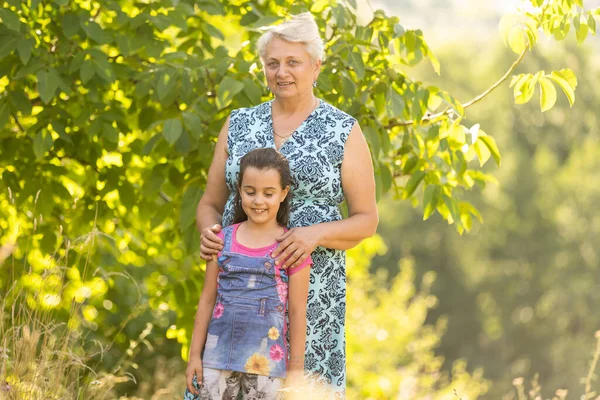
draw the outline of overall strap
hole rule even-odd
[[[224,246],[222,251],[225,252],[229,252],[231,247],[234,229],[236,225],[231,225],[223,229],[224,239]]]

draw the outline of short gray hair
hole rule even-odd
[[[324,44],[319,32],[318,27],[313,16],[310,12],[305,12],[294,16],[289,20],[268,29],[265,33],[261,35],[257,42],[257,47],[259,55],[262,61],[265,59],[267,46],[273,38],[278,38],[290,42],[304,43],[313,63],[324,58]]]

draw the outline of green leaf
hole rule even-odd
[[[27,116],[31,115],[32,109],[32,104],[26,93],[20,90],[14,90],[10,95],[10,100],[14,107],[24,115]]]
[[[112,65],[106,58],[99,58],[94,60],[94,69],[97,75],[104,80],[109,83],[114,82],[116,78]]]
[[[402,118],[404,115],[405,104],[403,96],[401,95],[390,85],[387,98],[388,104],[388,116],[393,117]]]
[[[22,61],[24,65],[26,65],[30,59],[35,42],[33,39],[29,38],[30,39],[20,39],[17,43],[17,50]]]
[[[567,97],[571,107],[575,100],[575,90],[577,86],[577,79],[575,75],[572,70],[568,69],[563,69],[559,71],[553,71],[548,77],[558,84],[558,85],[563,91]]]
[[[119,133],[118,131],[112,124],[108,123],[104,123],[103,125],[102,134],[103,138],[104,138],[113,143],[118,143],[119,139]]]
[[[420,158],[416,156],[410,156],[402,168],[402,174],[405,175],[412,173],[419,164],[419,162]]]
[[[166,97],[170,95],[175,88],[177,83],[174,72],[164,70],[166,71],[161,71],[158,75],[157,93],[160,101],[163,101]]]
[[[72,196],[70,192],[59,182],[55,181],[52,181],[51,185],[54,195],[56,195],[62,199],[64,201],[72,201]]]
[[[205,23],[204,26],[206,29],[208,34],[220,40],[225,40],[225,37],[221,31],[213,25],[209,24],[210,23]]]
[[[35,155],[38,160],[45,158],[45,153],[51,149],[53,144],[53,140],[51,134],[47,130],[43,129],[38,132],[34,139],[33,143],[33,147]]]
[[[69,74],[73,74],[74,72],[79,70],[81,67],[85,57],[85,53],[83,52],[78,52],[72,59],[69,68]]]
[[[21,24],[20,19],[19,21],[19,16],[12,11],[6,8],[0,8],[0,19],[2,19],[2,24],[12,31],[20,32]]]
[[[460,117],[464,116],[464,109],[461,103],[455,98],[443,90],[436,94],[445,102],[456,111],[456,112]]]
[[[163,129],[163,135],[167,142],[171,145],[175,144],[180,137],[182,133],[182,125],[180,120],[176,118],[170,119],[165,121]]]
[[[158,134],[154,135],[144,146],[140,154],[143,156],[146,156],[151,154],[153,150],[156,145],[160,140],[162,136],[159,132]]]
[[[17,39],[12,36],[0,36],[0,58],[3,58],[10,54],[15,48],[16,40]]]
[[[200,117],[193,113],[189,112],[182,112],[183,122],[185,126],[192,136],[196,140],[200,138],[202,132],[201,127],[202,123]]]
[[[218,109],[220,110],[227,107],[232,101],[234,96],[238,93],[244,88],[244,84],[234,79],[229,77],[225,77],[221,82],[217,90],[216,104]]]
[[[391,171],[389,167],[385,163],[381,162],[379,164],[379,173],[381,180],[381,193],[382,195],[388,192],[390,189],[392,185],[393,181],[393,176]]]
[[[0,128],[1,130],[8,121],[10,114],[10,112],[9,105],[5,102],[0,101]]]
[[[86,83],[94,76],[95,72],[94,63],[90,60],[84,60],[82,64],[79,73],[80,71],[80,76],[82,83]]]
[[[460,210],[460,220],[463,226],[467,232],[471,232],[470,231],[472,227],[472,219],[471,214],[467,211]]]
[[[128,181],[123,181],[118,189],[120,202],[124,206],[128,209],[130,209],[136,205],[137,201],[137,197],[135,194],[135,190],[132,184]]]
[[[363,131],[369,145],[371,149],[372,155],[374,159],[378,159],[381,148],[381,142],[378,131],[371,126],[367,125],[363,127]]]
[[[80,25],[86,33],[89,38],[102,45],[111,43],[113,39],[112,35],[106,31],[102,29],[102,27],[97,23],[93,21],[82,21]]]
[[[154,120],[155,116],[156,113],[154,108],[150,107],[144,107],[140,112],[140,113],[138,117],[138,125],[139,129],[143,131],[147,129]]]
[[[514,26],[509,30],[507,38],[509,46],[513,52],[517,54],[521,54],[525,50],[527,43],[525,39],[526,35],[522,28],[518,26]]]
[[[502,165],[501,164],[501,156],[495,140],[492,136],[484,135],[478,137],[478,141],[482,141],[487,147],[495,161],[498,166]]]
[[[540,100],[541,111],[544,112],[552,108],[556,102],[557,97],[556,90],[551,80],[545,77],[540,77],[539,82],[541,91]]]
[[[491,155],[491,152],[485,144],[480,141],[478,136],[478,139],[473,144],[473,148],[478,158],[481,168],[488,161]]]
[[[365,66],[362,57],[362,52],[358,49],[354,51],[350,51],[348,59],[348,65],[351,66],[357,75],[358,78],[362,80],[364,78],[365,70]]]
[[[458,229],[460,233],[462,229],[462,223],[460,219],[460,216],[458,206],[456,200],[444,194],[443,199],[444,203],[448,209],[452,218],[452,222],[456,223],[457,227],[457,229]]]
[[[514,95],[516,104],[524,104],[530,101],[533,96],[535,89],[535,85],[538,80],[537,75],[527,74],[517,82],[514,87]]]
[[[423,201],[425,206],[424,211],[423,220],[427,220],[437,208],[441,195],[442,189],[440,185],[435,184],[431,184],[426,187],[424,195],[424,199]]]
[[[596,35],[596,22],[594,16],[590,13],[588,16],[587,20],[587,24],[589,28],[589,31],[593,34],[591,35]]]
[[[51,101],[58,87],[59,83],[60,77],[58,73],[53,67],[48,70],[42,70],[38,71],[37,76],[37,88],[41,98],[44,103],[47,104]]]
[[[412,174],[407,183],[404,191],[403,198],[406,199],[410,197],[414,192],[424,178],[426,174],[424,171],[417,171]]]
[[[588,36],[589,30],[587,19],[581,14],[577,14],[574,18],[573,23],[578,43],[583,43]]]
[[[175,149],[180,153],[185,155],[189,153],[193,148],[193,143],[192,143],[189,135],[186,130],[183,130],[182,133],[179,138],[175,144]]]
[[[62,21],[60,25],[65,35],[70,38],[76,35],[80,31],[81,27],[81,21],[78,15],[72,12],[66,12],[62,17]]]
[[[202,196],[203,192],[201,187],[194,184],[189,185],[184,194],[181,201],[181,206],[179,218],[179,225],[181,230],[185,229],[191,225],[196,221],[196,212],[197,206],[199,201]]]
[[[150,18],[150,22],[160,31],[163,31],[167,29],[171,24],[171,20],[167,15],[161,14],[159,14]]]
[[[244,79],[244,92],[252,104],[257,104],[261,102],[262,91],[263,91],[262,87],[257,84],[254,80],[250,79]]]
[[[437,58],[432,51],[429,50],[427,55],[431,63],[434,70],[438,76],[441,75],[441,68],[439,60]]]
[[[66,6],[68,4],[69,0],[53,0],[53,2],[59,6]]]
[[[395,38],[399,38],[403,36],[406,32],[405,28],[400,24],[398,23],[397,22],[394,26],[393,33],[393,37]]]

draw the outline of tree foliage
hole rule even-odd
[[[194,223],[196,205],[202,194],[217,132],[232,109],[257,104],[269,98],[254,45],[262,27],[308,9],[315,14],[326,42],[327,59],[318,83],[318,96],[357,117],[365,133],[375,162],[378,198],[392,190],[397,198],[423,202],[424,218],[438,212],[460,232],[471,230],[473,217],[481,219],[479,212],[464,198],[465,191],[495,179],[480,168],[492,157],[499,166],[500,153],[494,137],[486,134],[479,125],[465,126],[465,110],[486,96],[488,91],[464,104],[445,90],[410,78],[410,68],[426,60],[438,74],[441,67],[420,30],[403,28],[398,19],[378,10],[366,25],[357,24],[355,2],[270,0],[261,1],[175,0],[140,1],[128,0],[4,0],[0,9],[0,205],[3,246],[14,249],[14,258],[31,272],[20,284],[37,295],[31,305],[68,309],[72,299],[87,304],[81,322],[101,336],[118,335],[115,344],[125,352],[127,338],[138,337],[151,324],[157,336],[177,339],[185,355],[203,275],[197,255],[199,238]],[[557,0],[532,3],[532,11],[522,11],[507,25],[508,44],[521,55],[491,90],[508,79],[525,54],[533,49],[540,29],[560,40],[573,24],[580,40],[593,33],[598,12],[584,12],[581,1]],[[518,103],[526,101],[537,83],[541,86],[543,110],[554,104],[554,83],[573,101],[576,80],[565,67],[550,73],[538,72],[512,79]],[[97,249],[90,258],[72,257],[57,265],[63,245],[75,247],[81,237],[92,238]],[[41,274],[49,265],[69,272],[66,276],[70,289],[55,301],[55,286],[43,284],[49,277]],[[140,317],[120,331],[116,328],[132,313]],[[1,271],[0,287],[9,287],[12,275]],[[14,224],[7,222],[10,215],[20,220]],[[15,217],[12,203],[22,217]]]
[[[595,183],[599,178],[598,146],[600,122],[596,111],[600,105],[598,74],[600,66],[587,49],[570,40],[562,46],[548,48],[524,61],[526,69],[542,65],[561,65],[566,59],[577,73],[580,84],[577,97],[582,100],[571,108],[567,98],[559,98],[555,108],[543,114],[537,113],[537,104],[527,104],[515,111],[510,101],[510,90],[507,86],[493,95],[490,103],[473,109],[472,114],[482,125],[491,127],[500,147],[506,149],[503,167],[495,174],[500,184],[488,186],[481,194],[473,194],[469,197],[486,218],[486,224],[475,227],[470,235],[458,236],[447,229],[441,218],[433,218],[423,225],[419,211],[389,200],[379,205],[383,217],[379,231],[388,245],[388,253],[374,259],[373,265],[386,268],[391,276],[396,273],[398,260],[415,258],[417,283],[423,274],[433,270],[438,276],[430,290],[439,300],[438,306],[428,314],[428,321],[434,321],[442,315],[447,318],[448,325],[437,352],[448,360],[444,370],[449,370],[452,360],[466,358],[472,367],[483,367],[485,377],[492,382],[488,398],[500,398],[510,391],[513,378],[524,377],[527,383],[538,373],[544,399],[551,396],[557,388],[568,390],[568,399],[577,398],[585,392],[580,379],[586,376],[594,347],[594,334],[600,323],[595,305],[599,296],[598,262],[600,253],[595,243],[599,240],[600,224],[594,204],[600,201],[600,193]],[[468,54],[460,53],[457,47],[449,46],[439,55],[441,61],[453,60],[446,71],[454,92],[471,92],[483,81],[499,73],[507,52],[486,43],[487,50],[485,66]],[[591,386],[597,393],[597,381]]]

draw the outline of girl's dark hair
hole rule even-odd
[[[279,174],[281,187],[284,189],[289,186],[291,189],[292,181],[290,168],[286,158],[279,152],[273,148],[259,148],[251,151],[242,157],[240,161],[240,168],[234,201],[234,216],[233,223],[236,224],[247,220],[248,218],[242,207],[240,191],[245,170],[249,167],[253,167],[260,170],[273,169],[277,170]],[[279,225],[283,226],[287,226],[289,222],[290,204],[290,199],[291,195],[289,192],[285,199],[281,202],[276,219]]]

